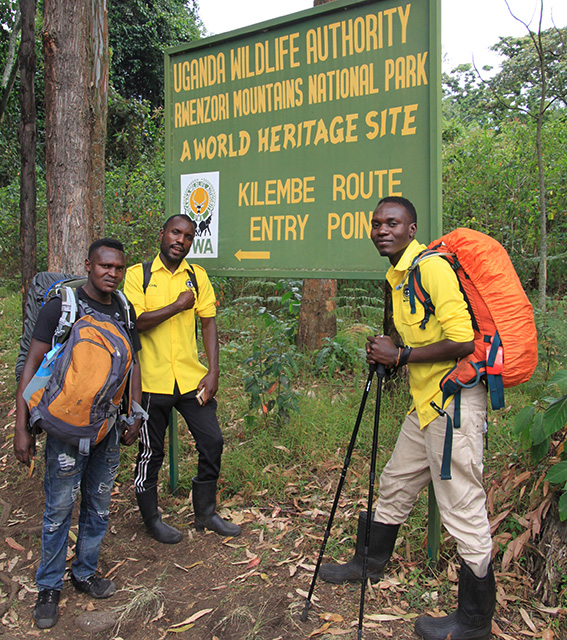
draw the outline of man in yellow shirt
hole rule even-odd
[[[140,442],[135,475],[135,491],[142,518],[150,534],[161,543],[176,544],[183,538],[180,531],[162,521],[158,509],[157,488],[158,476],[164,457],[164,440],[170,412],[175,407],[185,420],[195,440],[198,456],[197,476],[193,480],[193,503],[197,530],[209,529],[225,536],[240,535],[240,526],[224,521],[216,512],[216,487],[220,470],[223,439],[216,415],[219,368],[215,294],[205,270],[195,264],[194,274],[186,259],[195,235],[195,225],[187,215],[174,215],[167,220],[160,232],[160,252],[152,263],[149,281],[144,282],[144,267],[140,263],[128,269],[123,290],[135,308],[142,347],[140,354],[142,378],[143,404],[150,416],[140,430]],[[198,359],[195,316],[200,317],[202,336],[208,362],[208,370]]]
[[[419,267],[423,287],[430,295],[435,311],[424,325],[425,308],[419,304],[411,308],[407,279],[409,266],[425,247],[416,241],[417,217],[414,206],[406,198],[388,197],[380,201],[373,214],[371,238],[380,254],[389,258],[391,266],[386,276],[392,287],[393,319],[404,346],[396,346],[388,335],[369,338],[367,345],[367,362],[393,368],[402,364],[408,364],[412,404],[401,429],[394,451],[380,478],[380,493],[371,527],[367,575],[372,580],[380,579],[392,553],[400,525],[405,522],[420,491],[432,480],[443,524],[455,540],[462,559],[457,611],[448,616],[437,618],[422,615],[416,623],[416,632],[426,640],[489,640],[491,633],[491,622],[495,606],[495,582],[491,561],[492,543],[482,480],[483,437],[486,426],[486,390],[483,384],[461,391],[461,427],[454,431],[451,459],[451,480],[441,480],[441,473],[447,418],[439,412],[443,402],[439,382],[458,360],[474,351],[474,335],[470,316],[455,275],[447,261],[439,256],[424,260]],[[352,560],[342,565],[326,564],[321,567],[321,578],[334,583],[361,581],[366,529],[366,512],[359,517],[356,551]],[[452,397],[448,397],[442,409],[453,418],[455,404]]]

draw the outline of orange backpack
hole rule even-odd
[[[415,298],[425,307],[425,317],[421,325],[423,329],[435,309],[430,297],[421,285],[419,264],[432,256],[442,256],[450,263],[456,274],[472,319],[475,348],[473,354],[462,359],[441,380],[440,385],[443,395],[443,406],[448,397],[455,396],[455,428],[460,427],[460,389],[474,387],[483,378],[487,381],[493,409],[504,408],[504,388],[515,386],[530,379],[538,363],[537,333],[532,308],[506,251],[496,240],[480,232],[466,228],[458,228],[435,241],[415,258],[410,267],[408,282],[411,312],[415,314]],[[441,478],[450,479],[450,454],[452,443],[452,425],[448,419],[447,431]]]

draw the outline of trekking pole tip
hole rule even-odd
[[[310,601],[311,600],[307,599],[303,610],[301,614],[300,619],[303,623],[307,620],[308,611],[310,607]]]

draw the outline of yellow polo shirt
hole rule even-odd
[[[199,290],[195,306],[191,309],[177,314],[148,331],[140,332],[141,347],[140,356],[143,392],[172,394],[176,380],[181,394],[195,390],[208,370],[198,359],[195,331],[195,314],[200,317],[216,317],[216,300],[213,288],[205,270],[197,265],[193,265]],[[189,275],[187,271],[188,263],[184,260],[173,274],[166,268],[158,255],[153,262],[151,268],[152,274],[146,293],[143,292],[143,267],[141,263],[130,267],[127,271],[124,284],[124,292],[136,311],[137,317],[147,311],[154,311],[170,304],[176,300],[181,292],[186,291],[188,287]]]
[[[424,329],[419,328],[426,312],[423,305],[416,299],[416,312],[411,314],[407,283],[408,270],[413,260],[426,246],[413,240],[407,248],[397,264],[388,270],[386,277],[392,288],[393,317],[396,328],[404,344],[413,347],[428,345],[446,339],[456,342],[468,342],[474,339],[474,335],[470,315],[459,287],[457,277],[446,260],[440,257],[427,258],[419,266],[423,288],[430,294],[435,310]],[[413,402],[409,412],[416,410],[422,429],[439,415],[430,404],[431,400],[441,407],[442,395],[439,385],[442,378],[455,364],[455,360],[441,362],[409,364],[409,379]],[[451,399],[445,402],[446,407]]]

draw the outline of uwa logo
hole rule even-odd
[[[218,194],[219,172],[207,172],[209,173],[184,175],[181,176],[181,213],[187,215],[195,224],[195,239],[190,253],[199,257],[217,257],[218,237]]]

